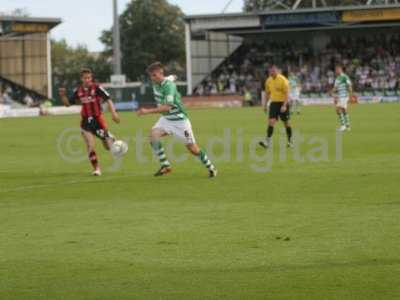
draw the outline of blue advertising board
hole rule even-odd
[[[310,13],[293,13],[275,14],[271,15],[263,16],[262,23],[264,27],[284,26],[299,25],[314,25],[328,23],[340,23],[340,13],[336,12],[312,12]]]

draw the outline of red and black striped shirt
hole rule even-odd
[[[82,118],[96,117],[102,114],[102,103],[110,99],[110,95],[105,89],[94,83],[90,87],[86,87],[80,86],[76,88],[71,99],[75,103],[79,103],[82,105],[81,114]]]

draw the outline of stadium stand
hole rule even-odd
[[[52,75],[51,60],[50,37],[49,32],[62,21],[56,18],[35,18],[23,16],[11,16],[0,14],[0,91],[2,102],[16,101],[23,105],[33,106],[38,101],[52,98]]]
[[[353,81],[356,92],[369,95],[391,94],[400,93],[400,34],[353,38],[349,35],[333,38],[322,51],[315,51],[308,43],[280,42],[276,42],[269,40],[248,40],[218,68],[196,88],[195,95],[205,95],[225,93],[244,93],[249,89],[255,92],[260,88],[260,83],[265,79],[266,71],[271,64],[278,64],[286,72],[291,72],[297,75],[302,83],[302,90],[303,94],[313,95],[326,94],[332,86],[335,78],[334,69],[335,64],[342,64]]]
[[[9,80],[5,78],[0,75],[0,104],[13,104],[14,107],[17,103],[31,107],[35,106],[42,100],[46,98],[46,97],[39,93],[35,91],[13,81]]]
[[[363,102],[400,101],[400,33],[400,4],[396,1],[309,1],[305,0],[289,1],[270,0],[272,1],[250,1],[245,13],[186,16],[187,80],[189,97],[204,96],[215,98],[222,94],[226,95],[241,94],[243,97],[251,93],[256,101],[262,100],[262,89],[268,68],[272,64],[277,64],[284,72],[291,72],[297,75],[302,84],[302,97],[309,103],[328,103],[330,98],[327,94],[334,82],[334,64],[342,64],[354,83],[357,99]]]

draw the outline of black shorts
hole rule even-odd
[[[283,114],[281,111],[282,105],[283,107],[283,102],[271,102],[269,109],[269,119],[275,119],[279,120],[280,119],[285,122],[290,120],[290,113],[289,104],[287,108],[287,109]]]
[[[90,132],[96,136],[103,141],[112,136],[110,134],[108,131],[104,116],[102,115],[101,115],[96,117],[82,118],[81,124],[81,128],[82,130]]]

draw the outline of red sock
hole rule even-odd
[[[89,157],[89,159],[94,169],[97,169],[98,167],[98,162],[97,155],[95,151],[91,151],[93,152],[90,152]]]

